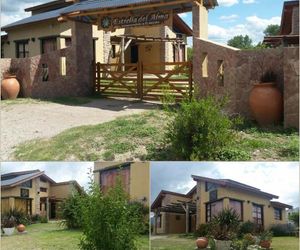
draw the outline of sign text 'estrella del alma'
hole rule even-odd
[[[101,19],[101,23],[100,23],[102,28],[105,29],[120,27],[142,26],[147,25],[151,25],[160,24],[168,20],[170,16],[169,13],[164,13],[157,11],[159,12],[153,12],[141,15],[134,16],[130,16],[114,17],[106,16]]]

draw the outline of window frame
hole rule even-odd
[[[282,218],[282,209],[280,208],[274,208],[274,219],[276,220],[280,220],[281,222]],[[279,216],[277,219],[276,212],[279,212]]]
[[[264,225],[264,206],[259,204],[253,203],[252,204],[252,219],[257,226],[259,226],[263,227]],[[254,211],[254,208],[260,208],[260,212],[261,210],[260,215],[261,215],[260,221],[261,219],[261,224],[258,223],[259,217],[258,219],[258,215],[259,213],[257,211]],[[253,216],[254,212],[256,212],[257,217],[255,217]]]
[[[29,195],[29,189],[24,188],[20,188],[20,197],[23,198],[29,198],[30,193]],[[27,195],[24,195],[24,191],[26,194]]]
[[[24,182],[19,185],[23,188],[32,188],[32,180],[28,180]]]
[[[15,43],[16,58],[25,58],[29,57],[29,39],[26,39],[22,40],[18,40],[14,41]],[[20,51],[20,46],[22,47],[22,51]],[[22,57],[19,55],[23,54],[23,56]],[[26,44],[27,46],[27,51],[26,48]]]

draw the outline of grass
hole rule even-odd
[[[49,139],[40,139],[26,142],[17,146],[13,158],[22,161],[74,160],[86,161],[103,160],[174,160],[167,147],[164,143],[164,133],[168,125],[169,118],[162,110],[152,110],[140,114],[122,117],[112,121],[98,125],[84,126],[69,129]],[[294,161],[298,160],[299,154],[299,136],[297,131],[291,130],[286,130],[281,127],[274,127],[266,129],[259,128],[254,124],[246,124],[248,126],[238,127],[236,141],[233,146],[233,150],[243,153],[240,160],[267,161],[273,160],[284,161]]]
[[[11,100],[1,100],[1,105],[9,105],[28,104],[38,104],[55,103],[67,105],[72,105],[76,106],[77,105],[82,105],[91,102],[93,99],[93,97],[58,97],[60,98],[42,99],[23,98],[19,98]]]
[[[52,222],[48,223],[40,223],[27,226],[26,228],[27,234],[16,234],[12,236],[7,236],[1,237],[1,249],[21,249],[26,250],[45,249],[51,249],[55,250],[64,249],[79,249],[78,245],[81,237],[81,232],[77,230],[68,230],[63,228],[59,226],[57,222]]]
[[[182,250],[195,249],[195,241],[196,239],[192,237],[185,237],[181,235],[167,235],[169,236],[164,236],[156,238],[151,239],[151,249],[154,250]],[[273,250],[298,250],[299,248],[299,238],[293,237],[273,237],[272,242],[272,246]]]
[[[166,117],[162,111],[157,110],[147,112],[137,115],[126,116],[109,122],[97,125],[76,127],[65,131],[49,139],[36,140],[25,143],[18,146],[15,152],[15,158],[21,160],[21,159],[42,160],[79,160],[83,161],[106,160],[116,160],[124,158],[143,159],[147,157],[147,147],[155,148],[163,136],[164,127],[166,126]]]
[[[79,249],[80,238],[82,234],[80,230],[68,230],[60,226],[58,222],[51,222],[47,223],[40,223],[27,226],[26,228],[27,234],[19,234],[15,233],[14,235],[1,237],[1,249],[6,249],[39,250],[46,250],[51,249],[55,250],[68,249]],[[144,250],[149,249],[149,236],[140,236],[137,241],[137,245],[139,250]]]

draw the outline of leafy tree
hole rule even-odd
[[[248,35],[242,36],[244,35],[239,35],[232,38],[233,39],[228,40],[227,45],[237,48],[242,49],[248,49],[253,48],[252,40]]]
[[[89,188],[88,194],[80,199],[81,222],[83,234],[80,243],[80,248],[87,250],[134,250],[138,248],[136,241],[137,238],[143,229],[143,211],[141,211],[140,207],[132,204],[129,200],[128,194],[124,190],[119,179],[117,185],[109,190],[107,194],[102,193],[99,186],[96,185],[91,181]]]
[[[293,221],[298,228],[299,226],[299,211],[295,212],[294,212],[290,214],[289,215],[289,220]]]
[[[271,24],[269,25],[268,25],[266,29],[264,31],[264,35],[267,36],[273,36],[278,35],[280,30],[280,26],[275,24]]]
[[[194,60],[193,59],[193,48],[192,47],[188,47],[187,50],[187,59],[190,61]]]

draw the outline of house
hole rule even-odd
[[[176,14],[172,14],[172,17],[167,16],[164,25],[154,25],[146,29],[143,27],[127,27],[118,28],[108,31],[102,29],[100,30],[94,22],[92,33],[93,39],[94,60],[103,63],[119,63],[121,59],[125,63],[135,63],[138,61],[146,61],[150,63],[181,61],[185,61],[187,58],[186,48],[188,36],[192,36],[192,29]],[[56,0],[25,9],[26,12],[31,12],[31,16],[7,25],[2,28],[7,34],[1,37],[2,43],[2,57],[7,58],[21,58],[34,56],[65,48],[72,45],[72,20],[60,22],[58,20],[62,13],[79,1],[71,0]],[[84,2],[88,3],[90,1],[81,1],[82,6]],[[122,45],[124,49],[122,59]],[[84,44],[79,45],[84,47]]]
[[[149,168],[149,162],[127,162],[123,163],[119,162],[96,162],[94,166],[94,179],[95,183],[99,185],[102,191],[105,193],[111,188],[115,186],[119,177],[121,181],[125,191],[129,194],[131,200],[140,202],[149,207],[149,181],[150,177]]]
[[[275,224],[287,224],[286,208],[291,210],[292,206],[273,200],[279,198],[278,196],[264,192],[257,188],[235,181],[228,179],[216,179],[193,175],[192,177],[196,184],[187,194],[178,193],[162,190],[151,205],[151,211],[154,212],[154,233],[157,234],[183,233],[194,232],[199,225],[207,223],[222,210],[226,208],[231,208],[235,210],[239,216],[241,222],[251,221],[255,223],[257,227],[266,229]]]
[[[283,5],[282,15],[281,18],[280,31],[278,35],[274,36],[268,36],[264,37],[263,43],[269,45],[273,47],[284,46],[284,47],[293,46],[299,46],[299,0],[295,0],[297,1],[285,1]]]
[[[44,171],[36,170],[31,170],[29,171],[14,172],[3,174],[1,176],[1,214],[5,213],[11,209],[17,209],[22,211],[29,215],[36,215],[45,216],[50,219],[54,219],[59,218],[59,210],[61,202],[70,196],[74,191],[83,192],[81,186],[75,181],[60,182],[58,183],[46,175]]]

